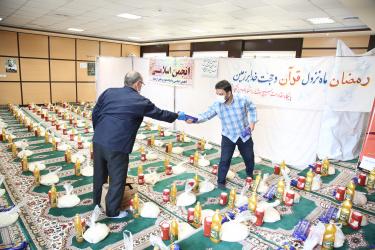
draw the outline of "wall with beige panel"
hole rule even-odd
[[[48,102],[50,99],[50,83],[48,82],[24,82],[22,83],[23,103],[26,104],[30,101],[39,104],[44,103],[45,99]]]
[[[100,55],[102,56],[117,57],[121,57],[121,44],[113,43],[104,42],[100,42]]]
[[[0,38],[1,36],[0,43],[0,55],[9,56],[18,56],[17,34],[16,32],[0,31]]]
[[[76,83],[72,82],[64,82],[58,83],[52,82],[51,84],[52,98],[52,102],[58,102],[61,100],[69,102],[75,102],[76,100]]]
[[[47,59],[22,58],[21,58],[20,60],[21,70],[21,77],[22,81],[48,81],[50,80],[49,73],[49,60]]]
[[[21,97],[21,89],[20,82],[0,82],[0,98],[1,102],[0,104],[5,104],[9,102],[9,101],[12,103],[19,104],[22,102]]]
[[[169,44],[169,56],[174,57],[190,57],[190,53],[191,43],[171,43],[173,44]]]
[[[29,34],[23,33],[19,33],[19,46],[20,56],[23,57],[49,58],[48,49],[48,36],[40,35]]]
[[[66,59],[75,60],[75,39],[58,37],[52,37],[51,35],[50,40],[50,58],[57,59]]]
[[[130,45],[122,44],[122,57],[128,57],[129,54],[133,54],[137,57],[140,57],[140,46],[132,45]]]
[[[77,99],[80,100],[91,101],[95,101],[96,99],[96,94],[95,83],[77,83]]]
[[[99,41],[94,41],[77,39],[76,42],[77,47],[76,48],[76,59],[79,60],[84,60],[95,61],[95,58],[98,54],[99,56]]]

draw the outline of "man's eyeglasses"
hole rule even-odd
[[[145,83],[142,81],[138,81],[144,86],[145,86]]]

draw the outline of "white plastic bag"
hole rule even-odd
[[[22,158],[21,159],[25,156],[28,157],[32,155],[34,153],[30,150],[25,149],[28,147],[27,141],[25,140],[23,140],[23,143],[22,141],[21,146],[22,150],[17,154],[18,158]]]
[[[156,171],[149,171],[149,173],[144,175],[144,180],[146,184],[149,184],[156,185],[154,184],[160,181],[160,177],[157,173]]]
[[[239,214],[238,214],[234,220],[230,220],[230,221],[223,224],[222,223],[222,227],[220,231],[220,237],[222,241],[233,242],[237,242],[246,239],[250,232],[248,227],[242,223],[240,223],[247,220],[251,220],[253,223],[256,221],[256,217],[252,215],[250,211],[245,211]]]
[[[24,200],[18,204],[10,210],[5,212],[0,212],[0,228],[9,226],[16,222],[19,216],[18,213],[22,212],[20,210],[20,208],[25,205],[26,205],[28,201],[26,200]]]
[[[59,178],[57,174],[61,171],[62,167],[61,167],[56,170],[52,172],[47,173],[49,174],[43,175],[41,177],[41,181],[40,181],[42,185],[50,185],[55,184],[59,182]]]
[[[172,147],[172,153],[175,154],[182,154],[184,150],[182,147]]]
[[[35,168],[36,167],[37,167],[39,171],[46,169],[46,164],[45,166],[44,161],[40,161],[36,162],[28,163],[28,167],[30,172],[33,172]]]
[[[163,147],[164,146],[164,142],[160,140],[155,140],[154,142],[155,146],[159,147]]]
[[[245,193],[248,191],[249,187],[248,185],[247,185],[243,187],[239,196],[237,193],[235,196],[235,207],[240,207],[248,203],[249,201],[248,202],[248,197],[245,196]]]
[[[364,205],[367,203],[367,198],[365,194],[365,193],[357,191],[355,191],[353,199],[353,203],[359,205],[363,206]]]
[[[123,231],[124,245],[126,250],[133,250],[133,237],[131,232],[127,230],[125,230]],[[126,232],[130,233],[129,234],[129,236],[126,235]]]
[[[285,179],[286,186],[285,187],[283,196],[283,200],[285,200],[286,195],[289,190],[291,190],[290,184],[291,186],[291,180],[289,176],[285,170],[281,169],[282,174]],[[298,203],[300,202],[300,198],[301,198],[298,192],[294,191],[295,193],[294,200],[293,198],[293,203]]]
[[[178,223],[178,228],[179,234],[178,232],[179,237],[178,238],[179,240],[190,236],[195,230],[191,225],[185,222],[182,222]]]
[[[210,191],[214,190],[215,186],[210,182],[210,178],[208,177],[206,177],[204,181],[200,182],[199,187],[199,191],[202,193],[210,192]]]
[[[146,138],[146,135],[145,135],[141,133],[142,134],[137,134],[136,137],[136,139],[143,140]]]
[[[281,220],[281,218],[280,214],[274,207],[280,204],[280,201],[276,201],[272,203],[269,203],[265,201],[259,202],[257,205],[257,207],[266,209],[265,210],[264,217],[263,216],[263,221],[267,223],[272,223]]]
[[[208,141],[206,141],[205,146],[205,150],[211,150],[213,147],[211,144],[210,145]]]
[[[321,222],[320,222],[316,225],[318,226],[312,227],[312,228],[304,244],[303,250],[313,250],[315,246],[319,243],[321,238],[325,231],[325,225]]]
[[[66,151],[67,149],[71,149],[72,147],[64,142],[62,142],[61,145],[59,143],[57,149],[59,151]]]
[[[0,174],[0,187],[3,182],[5,178],[4,176]],[[0,189],[0,197],[2,197],[5,193],[5,189]]]
[[[175,166],[172,166],[172,173],[176,175],[179,175],[186,172],[187,170],[184,166],[183,168],[183,164],[188,162],[190,161],[186,161],[182,162]]]
[[[262,179],[258,187],[257,191],[262,194],[264,194],[269,190],[269,186],[266,183],[266,181],[269,176],[269,174],[267,173],[265,174],[264,174]]]
[[[141,217],[150,218],[156,218],[158,217],[160,213],[160,209],[159,208],[155,203],[151,202],[147,202],[143,204],[142,203],[142,208],[140,205],[140,215]]]
[[[162,237],[158,237],[152,234],[150,234],[149,241],[152,246],[156,246],[159,247],[160,250],[169,250],[169,249],[164,243],[161,238]],[[128,248],[127,249],[125,245],[125,249],[128,250]],[[131,247],[131,249],[129,248],[131,250],[133,249]]]
[[[132,152],[134,152],[138,151],[141,147],[140,145],[136,144],[134,144],[132,150]]]
[[[328,175],[334,175],[335,173],[335,166],[331,164],[330,163],[328,171]]]
[[[70,183],[66,183],[64,184],[64,188],[66,191],[66,195],[62,196],[58,201],[58,207],[61,208],[70,208],[75,206],[80,203],[80,198],[76,195],[70,193],[73,191],[73,187]]]
[[[83,176],[89,177],[93,176],[94,169],[91,165],[90,167],[90,160],[87,160],[86,165],[85,167],[81,169],[81,172]],[[87,154],[87,159],[90,159],[91,158],[91,154],[89,151]]]
[[[259,156],[255,156],[255,160],[254,158],[255,164],[259,164],[263,161],[262,160]]]
[[[146,160],[150,161],[155,160],[159,157],[158,156],[157,154],[150,151],[148,151],[148,153],[146,155]]]
[[[167,130],[164,131],[164,136],[165,136],[168,137],[166,136],[171,136],[172,134],[173,133]]]
[[[228,172],[226,176],[226,178],[230,180],[234,178],[235,177],[235,173],[233,171],[229,170],[228,171]]]
[[[202,210],[201,213],[201,222],[204,222],[204,219],[209,216],[210,217],[212,217],[214,215],[215,211],[210,209],[204,209],[206,210]]]
[[[109,229],[106,224],[99,223],[95,223],[98,218],[100,214],[100,209],[98,205],[97,204],[91,216],[90,220],[91,221],[86,223],[90,226],[89,227],[84,234],[83,237],[87,242],[95,244],[101,241],[108,235],[110,230]]]
[[[82,163],[87,159],[83,156],[84,152],[80,151],[82,152],[78,152],[77,154],[73,154],[71,157],[71,159],[72,163],[76,163],[77,160],[79,160],[81,164]]]
[[[339,248],[343,246],[345,242],[346,238],[342,231],[342,224],[340,223],[336,223],[334,224],[336,227],[336,231],[335,235],[334,248]]]
[[[313,177],[313,178],[311,190],[314,191],[320,190],[322,185],[321,175],[319,174],[318,174]]]
[[[15,144],[17,148],[21,148],[23,149],[28,147],[30,145],[28,144],[26,139],[23,139],[23,140],[15,142]]]
[[[201,167],[205,167],[210,165],[210,161],[205,159],[205,155],[203,156],[201,156],[198,162],[199,166]]]
[[[234,151],[233,156],[232,154],[232,158],[236,158],[240,156],[240,152],[238,151]]]
[[[196,183],[194,179],[188,179],[185,184],[185,191],[177,197],[177,200],[176,205],[179,206],[189,206],[195,203],[196,201],[196,197],[192,191],[193,189],[196,185]],[[190,183],[194,183],[193,184],[191,187]]]

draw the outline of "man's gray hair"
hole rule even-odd
[[[133,86],[137,81],[141,81],[142,79],[142,77],[140,73],[135,71],[131,71],[129,72],[125,75],[124,84],[125,85],[129,86]]]

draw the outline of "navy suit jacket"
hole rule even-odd
[[[93,141],[116,151],[120,151],[126,153],[131,153],[136,137],[137,132],[145,116],[155,119],[172,123],[178,118],[178,114],[173,112],[159,109],[148,99],[141,95],[135,90],[127,85],[122,88],[109,88],[101,94],[93,111],[92,117],[94,132]]]

